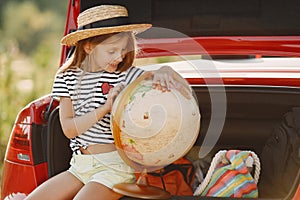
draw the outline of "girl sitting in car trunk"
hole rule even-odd
[[[64,133],[70,140],[70,144],[73,154],[70,164],[71,166],[68,170],[57,175],[43,183],[30,194],[27,199],[97,199],[118,199],[122,196],[112,190],[113,185],[124,182],[135,182],[135,177],[133,169],[124,163],[116,150],[110,127],[110,113],[114,100],[121,90],[143,73],[147,73],[153,77],[153,88],[166,91],[173,87],[180,87],[175,81],[180,80],[179,75],[168,66],[162,67],[158,70],[145,72],[141,69],[132,66],[137,51],[134,34],[142,32],[151,27],[151,24],[132,24],[127,21],[127,9],[121,6],[109,5],[101,5],[89,9],[81,13],[78,17],[78,30],[63,37],[62,44],[75,47],[74,53],[59,70],[55,78],[52,95],[60,98],[60,120]]]

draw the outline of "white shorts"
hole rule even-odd
[[[73,154],[70,164],[71,166],[68,171],[80,180],[83,184],[87,184],[87,183],[92,181],[97,182],[104,185],[109,188],[112,188],[115,184],[122,183],[131,183],[135,182],[135,177],[134,170],[125,163],[119,155],[117,151],[107,152],[109,153],[93,154],[87,155],[85,154],[81,155],[77,155]]]

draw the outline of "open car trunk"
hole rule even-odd
[[[299,89],[291,88],[269,87],[228,86],[225,87],[226,95],[226,119],[220,136],[217,143],[209,154],[210,156],[215,154],[219,150],[239,149],[240,150],[249,150],[254,151],[260,157],[264,146],[277,124],[281,122],[284,114],[288,112],[293,108],[300,107],[300,93]],[[49,121],[48,134],[48,147],[47,154],[49,174],[50,177],[68,168],[71,154],[67,139],[63,136],[58,117],[58,108],[52,114]],[[199,136],[193,148],[197,148],[201,146],[206,135],[209,125],[212,126],[214,125],[209,123],[213,120],[223,120],[221,119],[212,119],[211,110],[212,103],[211,96],[223,92],[223,88],[217,86],[213,86],[209,89],[205,86],[194,86],[193,88],[197,97],[201,114],[201,124]],[[290,181],[295,183],[293,188],[291,188],[290,194],[294,194],[299,184],[299,177],[295,177],[295,179]],[[258,187],[259,195],[265,193],[260,189],[264,187],[259,183],[263,180],[259,180]],[[173,197],[173,199],[193,199],[193,197]],[[265,166],[261,162],[261,173],[270,169],[263,168]],[[269,196],[260,196],[260,198],[273,199]],[[131,197],[123,197],[123,199],[131,199]],[[204,198],[208,197],[195,197],[195,199]],[[223,104],[220,99],[220,104]],[[287,198],[292,198],[292,195]],[[218,101],[213,103],[218,103]]]
[[[141,1],[133,0],[82,0],[80,10],[82,11],[93,6],[103,4],[114,4],[123,5],[128,9],[130,21],[136,23],[151,23],[155,27],[160,27],[175,30],[190,36],[240,36],[244,35],[251,36],[283,36],[300,35],[300,21],[299,23],[300,14],[299,10],[300,4],[299,0],[289,0],[288,2],[283,0],[253,0],[249,1],[233,0],[188,0],[184,1],[180,0],[145,0]],[[146,32],[140,35],[147,38],[156,37],[169,37]]]

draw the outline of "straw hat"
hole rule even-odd
[[[98,6],[85,10],[84,12],[80,13],[77,19],[78,27],[76,31],[71,33],[67,35],[62,38],[61,43],[68,46],[74,46],[80,40],[100,35],[112,33],[131,31],[136,34],[144,31],[151,27],[151,24],[131,24],[128,20],[128,13],[126,8],[122,6],[116,5],[102,5]]]

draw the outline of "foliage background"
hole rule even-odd
[[[2,168],[6,147],[13,124],[19,111],[30,102],[46,94],[50,93],[54,76],[59,64],[59,60],[61,49],[60,40],[63,35],[68,1],[64,0],[1,0],[0,5],[0,97],[0,179],[2,176]]]

